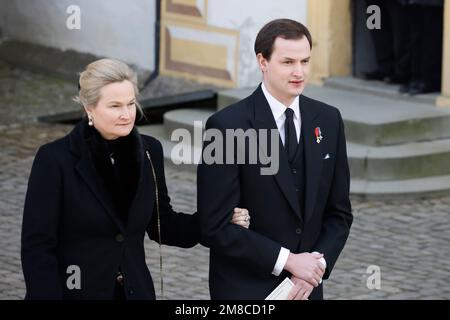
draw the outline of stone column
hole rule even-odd
[[[441,94],[438,98],[436,103],[438,107],[446,108],[450,110],[450,0],[445,0],[444,5],[444,19],[443,42],[443,50],[442,83]]]
[[[335,76],[350,76],[352,72],[352,27],[351,0],[308,0],[308,12],[307,25],[312,35],[313,40],[312,61],[312,70],[311,83],[321,84],[324,78]]]

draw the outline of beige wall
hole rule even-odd
[[[308,26],[311,32],[313,39],[312,72],[312,76],[311,81],[315,83],[321,83],[323,79],[331,76],[348,75],[352,73],[351,67],[352,59],[352,29],[351,0],[308,0]]]
[[[213,27],[207,24],[208,0],[163,0],[161,10],[161,46],[160,53],[161,61],[160,70],[161,74],[183,77],[203,82],[213,83],[219,86],[230,87],[235,87],[237,83],[237,56],[239,48],[239,32],[225,28]]]
[[[307,24],[307,0],[282,0],[278,1],[268,0],[162,0],[161,61],[160,72],[166,74],[193,79],[226,87],[255,87],[261,80],[261,73],[258,67],[253,47],[256,36],[261,27],[269,21],[278,18],[291,18]]]
[[[441,96],[437,99],[437,105],[440,107],[450,108],[450,0],[445,0],[444,7],[444,34],[443,39],[444,43],[443,48],[443,59],[442,82],[442,92]]]
[[[227,14],[221,19],[215,16],[219,0],[215,0],[214,14],[211,10],[211,0],[162,0],[161,54],[161,73],[191,78],[200,81],[208,82],[227,87],[254,86],[259,76],[251,48],[257,31],[264,22],[280,16],[286,16],[286,12],[258,12],[258,16],[245,18],[247,9],[239,11],[238,17],[231,17]],[[291,10],[299,16],[288,16],[306,23],[312,34],[313,38],[312,73],[311,82],[321,84],[326,77],[339,76],[350,76],[352,72],[352,0],[306,0],[305,5],[294,9],[294,5],[290,3]],[[450,107],[450,0],[445,0],[444,17],[444,41],[442,94],[437,100],[437,105]],[[251,2],[256,0],[245,0],[246,5],[251,6]],[[252,29],[252,36],[244,32]],[[241,25],[235,21],[246,21]]]

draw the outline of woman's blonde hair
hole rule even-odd
[[[83,106],[93,106],[95,107],[100,99],[100,90],[105,86],[109,84],[120,82],[127,80],[131,82],[134,88],[136,99],[139,93],[137,75],[128,65],[118,60],[105,58],[93,62],[88,65],[84,71],[80,73],[79,82],[79,93],[73,100]],[[136,100],[136,105],[139,112],[143,115],[143,110]]]

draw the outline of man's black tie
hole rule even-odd
[[[285,124],[285,149],[287,153],[288,157],[289,163],[293,163],[297,149],[298,145],[298,143],[294,122],[294,112],[291,108],[287,108],[285,112],[286,117]]]

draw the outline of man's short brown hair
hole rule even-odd
[[[270,60],[273,50],[274,45],[276,38],[280,37],[287,40],[294,40],[301,39],[305,36],[310,44],[310,48],[312,48],[312,40],[311,35],[308,29],[302,24],[296,21],[289,19],[276,19],[266,24],[259,32],[256,38],[254,47],[256,56],[261,53],[265,59]]]

